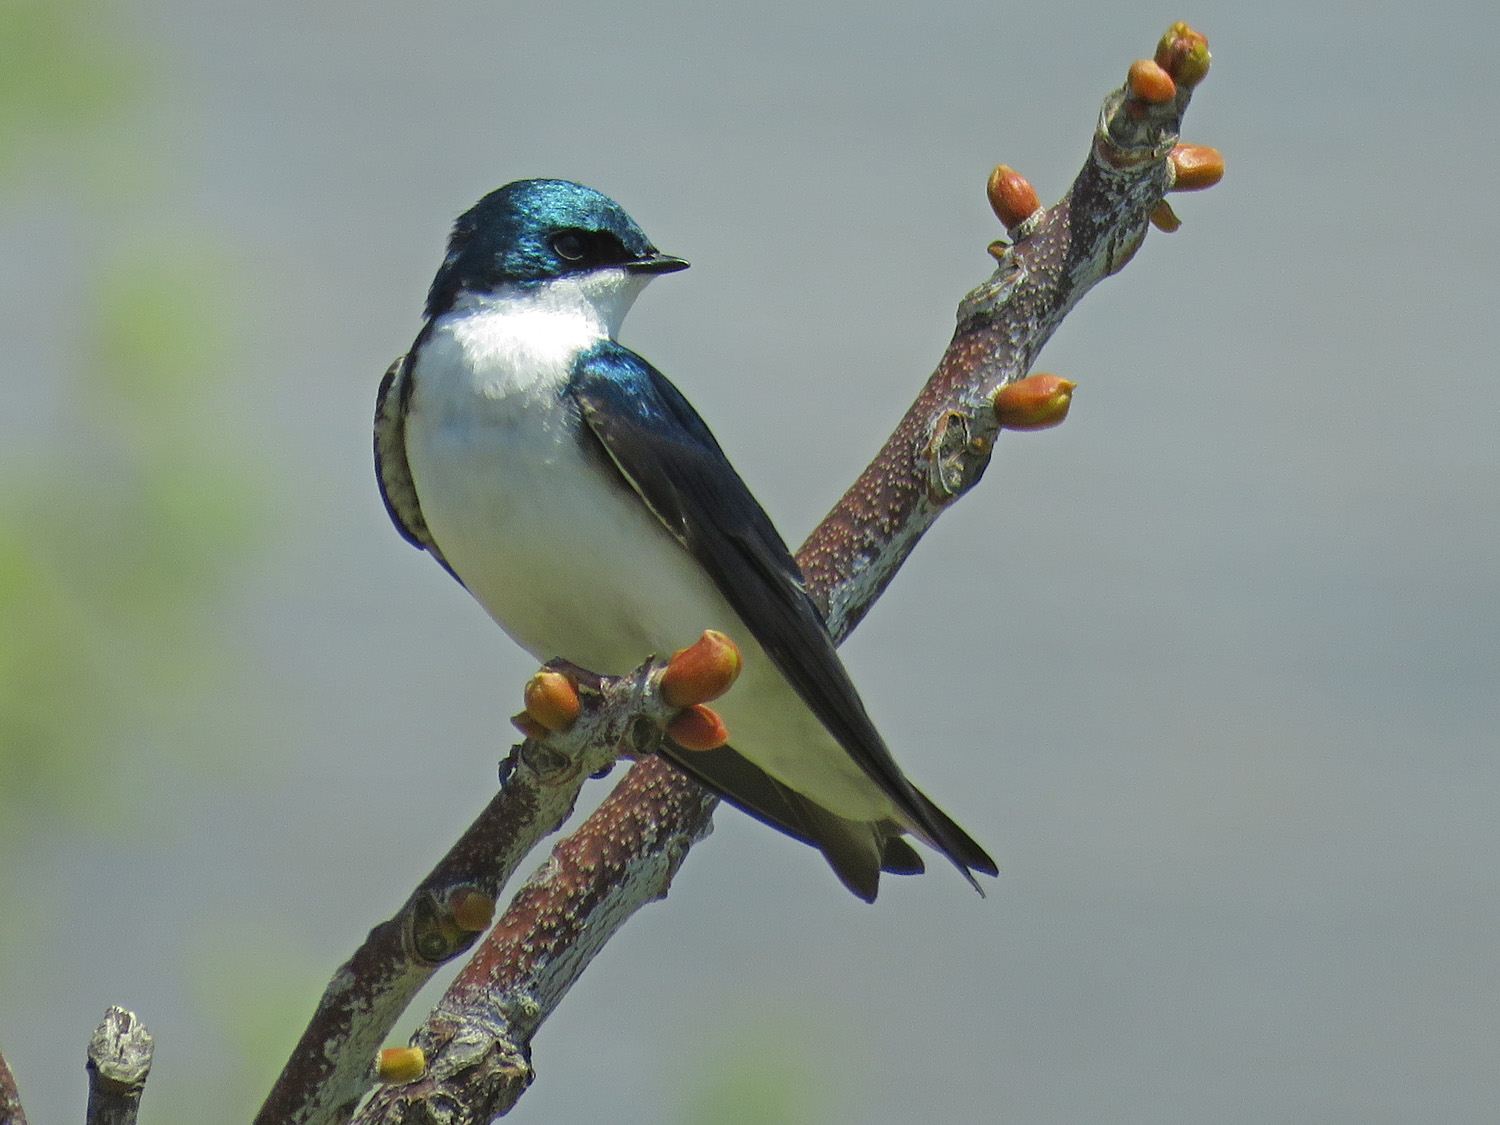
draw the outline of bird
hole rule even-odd
[[[685,647],[711,628],[733,637],[742,650],[742,671],[734,688],[714,704],[731,736],[720,750],[688,750],[664,738],[660,752],[681,769],[754,817],[820,850],[838,878],[859,898],[874,902],[881,872],[912,874],[926,867],[907,834],[940,852],[979,890],[974,873],[998,874],[991,856],[905,777],[867,712],[790,551],[699,415],[667,377],[617,340],[623,319],[649,280],[690,264],[659,251],[617,202],[596,190],[565,179],[513,181],[487,194],[456,220],[426,300],[423,324],[409,352],[392,364],[379,387],[375,423],[375,473],[397,531],[440,563],[520,646],[541,662],[560,658],[601,675],[624,675],[653,655]]]

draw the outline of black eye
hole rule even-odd
[[[585,249],[582,239],[575,233],[568,230],[555,236],[552,240],[552,247],[559,257],[570,262],[576,262],[582,260],[585,255]]]

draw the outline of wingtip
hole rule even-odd
[[[972,870],[965,868],[963,874],[971,886],[981,899],[987,899],[987,895],[983,887],[975,877]]]
[[[918,832],[919,836],[950,860],[983,895],[972,873],[977,872],[994,877],[999,875],[998,866],[985,850],[961,827],[929,798],[913,786],[910,790],[917,800],[918,808],[923,815],[923,832]]]

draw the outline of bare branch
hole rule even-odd
[[[494,901],[521,862],[543,837],[555,831],[570,814],[584,779],[611,766],[623,746],[631,752],[648,751],[673,712],[657,688],[664,662],[649,661],[630,676],[606,679],[569,667],[572,676],[581,681],[583,713],[566,732],[553,732],[544,743],[529,739],[514,748],[502,768],[502,786],[497,795],[392,918],[378,926],[330,982],[309,1025],[256,1118],[257,1125],[295,1125],[346,1121],[374,1080],[373,1064],[377,1050],[413,997],[439,966],[468,949],[493,918]]]
[[[154,1044],[151,1034],[132,1012],[116,1006],[108,1009],[103,1020],[91,1039],[88,1049],[87,1071],[89,1080],[89,1094],[86,1120],[89,1125],[135,1125],[141,1097],[151,1067]]]
[[[357,1121],[422,1122],[488,1120],[507,1112],[531,1082],[529,1040],[595,955],[634,912],[648,901],[662,898],[688,849],[711,830],[711,812],[718,798],[654,755],[640,762],[579,830],[555,848],[550,859],[519,891],[502,919],[457,977],[424,1027],[411,1040],[429,1059],[428,1073],[418,1082],[383,1087]],[[453,1112],[455,1107],[478,1107],[482,1117]]]
[[[26,1125],[26,1118],[14,1077],[4,1057],[0,1054],[0,1125]]]
[[[1177,173],[1172,157],[1182,113],[1207,67],[1206,42],[1177,24],[1158,48],[1156,71],[1137,63],[1126,86],[1105,99],[1089,158],[1067,195],[1051,209],[1037,209],[1029,186],[1017,177],[991,189],[991,199],[1016,243],[991,246],[999,264],[993,276],[966,296],[959,308],[957,330],[937,369],[881,452],[797,553],[809,589],[822,602],[833,636],[841,641],[862,618],[938,515],[982,477],[1001,427],[993,406],[996,391],[1024,377],[1044,343],[1088,288],[1123,267],[1139,246],[1151,221],[1167,226],[1162,200]],[[716,800],[657,758],[638,762],[605,803],[528,881],[412,1043],[426,1051],[427,1074],[414,1082],[380,1089],[358,1117],[361,1122],[474,1122],[491,1120],[507,1112],[530,1081],[530,1039],[600,948],[638,906],[662,896],[691,843],[707,835]]]

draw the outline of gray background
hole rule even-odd
[[[153,189],[162,217],[210,232],[236,262],[247,363],[232,378],[233,418],[267,483],[273,535],[250,554],[218,613],[241,670],[211,731],[215,766],[151,757],[149,829],[113,842],[83,831],[29,859],[24,878],[48,904],[45,936],[4,983],[0,1036],[38,1124],[82,1119],[82,1047],[107,1002],[139,1010],[159,1042],[147,1103],[164,1119],[230,1120],[248,1114],[331,971],[486,800],[530,664],[438,568],[402,543],[386,522],[369,468],[369,414],[380,372],[408,344],[451,218],[496,184],[533,174],[579,178],[617,197],[662,248],[695,264],[646,293],[622,335],[684,388],[791,542],[799,542],[883,439],[947,342],[957,299],[988,273],[985,175],[1004,160],[1054,200],[1083,161],[1099,100],[1175,18],[1209,34],[1216,63],[1189,116],[1187,139],[1221,147],[1229,174],[1212,193],[1175,197],[1183,231],[1150,235],[1137,259],[1071,316],[1038,364],[1081,384],[1066,426],[1004,441],[985,485],[942,520],[845,651],[874,713],[910,774],[996,855],[1004,873],[981,901],[949,870],[888,883],[874,908],[844,894],[816,856],[728,810],[672,888],[612,943],[536,1041],[538,1080],[515,1121],[706,1122],[701,1093],[736,1070],[787,1089],[806,1121],[1485,1121],[1500,1113],[1496,711],[1497,389],[1489,345],[1497,293],[1493,65],[1498,13],[1492,4],[852,4],[201,2],[142,0],[126,21],[157,61],[149,140],[174,156]],[[46,409],[50,342],[68,331],[70,280],[51,213],[6,217],[4,330],[25,362],[6,375],[20,413]]]

